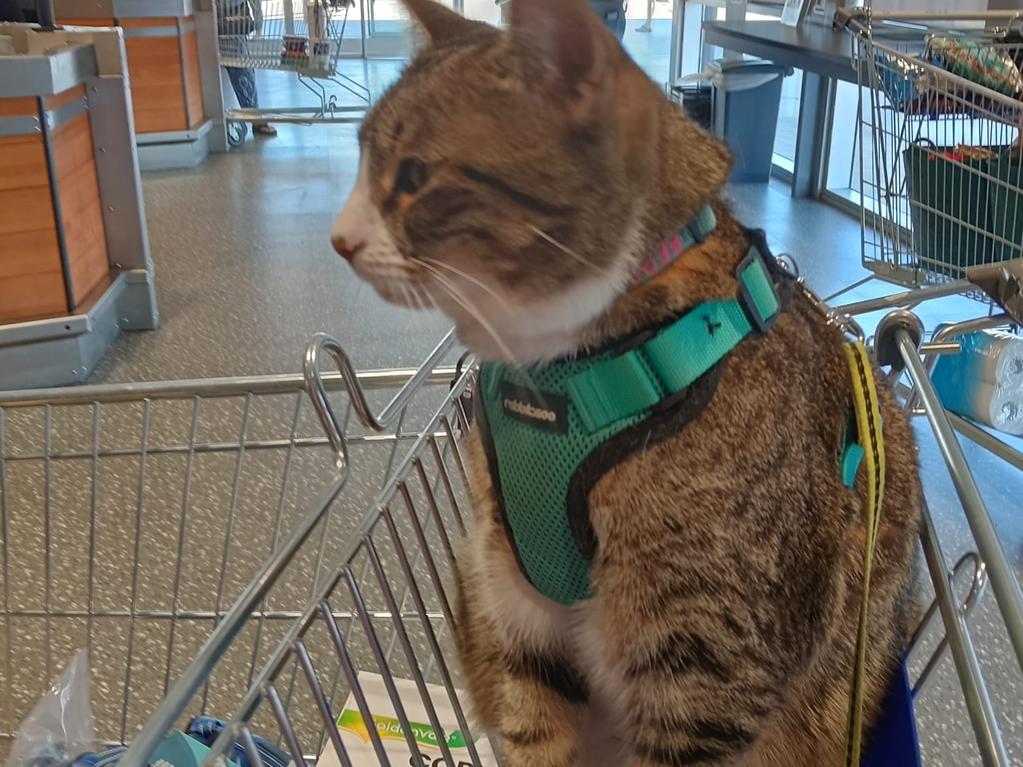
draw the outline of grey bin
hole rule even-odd
[[[619,40],[623,39],[626,26],[626,3],[622,0],[590,0],[590,4],[596,14],[602,19],[604,23]]]
[[[768,182],[771,171],[783,78],[792,74],[793,69],[764,61],[725,61],[720,62],[722,72],[714,87],[713,128],[715,136],[725,141],[734,157],[734,166],[729,180],[740,182]]]

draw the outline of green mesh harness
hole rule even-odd
[[[782,307],[766,259],[770,257],[761,233],[751,233],[754,245],[737,271],[741,294],[736,299],[704,302],[665,326],[637,334],[612,350],[524,369],[491,362],[481,365],[479,394],[482,434],[508,534],[523,573],[538,591],[559,604],[570,605],[591,596],[590,569],[596,545],[589,523],[588,494],[597,478],[629,455],[606,450],[617,436],[675,406],[699,380],[754,330],[766,332]],[[594,473],[594,456],[605,455]]]

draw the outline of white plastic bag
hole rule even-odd
[[[756,65],[761,62],[732,62],[723,58],[709,63],[703,72],[684,76],[679,81],[680,83],[697,82],[707,82],[719,90],[733,92],[753,89],[770,82],[782,76],[780,72],[771,70],[766,67]],[[753,64],[753,66],[744,66],[744,64]]]
[[[81,754],[92,750],[95,740],[90,693],[90,670],[87,650],[81,650],[20,725],[11,751],[6,762],[6,767],[54,767],[65,764]]]

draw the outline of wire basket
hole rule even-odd
[[[453,368],[441,366],[453,344],[450,334],[419,369],[320,375],[321,399],[338,418],[327,435],[301,375],[102,386],[0,394],[0,760],[20,723],[55,676],[80,647],[89,650],[93,682],[92,708],[98,739],[111,745],[129,742],[211,637],[233,621],[245,624],[221,648],[220,662],[198,686],[186,712],[226,715],[234,711],[303,608],[334,574],[359,530],[362,516],[413,446],[428,438],[442,459],[451,461],[451,443],[460,427],[450,408],[435,418],[436,409],[449,401]],[[387,428],[368,428],[354,415],[368,408],[387,413]],[[262,574],[274,583],[273,589],[245,602]],[[319,716],[296,699],[293,711],[311,725]],[[387,610],[379,590],[363,597],[373,610]],[[334,619],[351,618],[354,608],[338,599]],[[292,677],[283,683],[281,697],[290,704]],[[288,563],[269,579],[267,562]],[[343,452],[336,449],[338,431],[345,436]],[[398,640],[391,633],[382,640],[386,648]],[[314,656],[324,646],[311,641]]]
[[[863,217],[862,254],[864,266],[880,278],[912,286],[960,278],[968,267],[1023,258],[1023,158],[1020,131],[1023,124],[1023,85],[1023,35],[1007,29],[950,27],[944,30],[883,22],[865,14],[853,26],[860,85],[860,166]]]
[[[355,0],[217,0],[216,5],[221,65],[230,67],[293,71],[309,77],[331,77],[335,75],[350,12]]]

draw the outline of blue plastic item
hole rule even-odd
[[[111,767],[117,764],[120,758],[127,749],[125,746],[118,746],[101,753],[94,753],[84,754],[80,756],[71,763],[70,767]]]
[[[227,725],[224,721],[208,716],[200,716],[193,719],[186,729],[187,734],[210,748]],[[288,767],[292,760],[290,754],[278,748],[264,738],[254,735],[253,742],[265,767]],[[254,767],[247,752],[241,743],[236,741],[233,745],[230,754],[231,758],[241,767]]]
[[[909,679],[908,670],[904,659],[898,672],[894,675],[892,683],[883,705],[881,717],[872,733],[866,756],[862,762],[862,767],[921,767],[921,759],[916,721],[913,706],[912,688]]]
[[[150,765],[163,763],[175,767],[199,767],[210,751],[208,747],[195,738],[179,731],[168,736],[158,747],[150,759]],[[84,754],[75,759],[68,767],[114,767],[127,749],[121,746],[99,754]],[[227,767],[240,767],[233,761],[227,761]]]
[[[626,12],[624,0],[591,0],[590,4],[593,10],[608,28],[619,40],[623,39],[626,26]]]
[[[891,56],[878,51],[875,55],[876,70],[886,95],[894,108],[899,111],[903,110],[913,97],[917,84],[919,68],[912,65],[907,65],[902,57]]]

